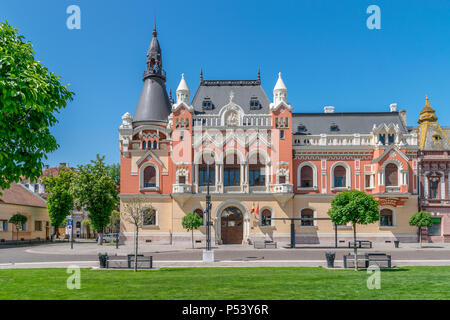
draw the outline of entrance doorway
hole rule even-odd
[[[229,207],[224,209],[221,215],[221,236],[223,244],[242,244],[243,238],[243,214],[238,208],[234,207]]]

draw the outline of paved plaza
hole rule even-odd
[[[255,249],[249,245],[223,245],[214,247],[215,263],[202,263],[202,247],[192,249],[185,246],[142,244],[139,248],[139,253],[153,256],[155,267],[187,267],[210,266],[326,266],[325,252],[336,252],[336,258],[335,265],[340,268],[343,264],[343,255],[353,251],[353,249],[342,245],[338,248],[298,244],[295,249],[288,248],[288,244],[282,244],[276,249]],[[107,244],[100,246],[92,242],[74,243],[72,250],[69,243],[60,243],[30,246],[10,247],[0,246],[0,268],[29,268],[66,267],[70,265],[77,265],[81,267],[98,267],[98,253],[106,253],[110,255],[125,256],[134,252],[134,247],[129,245],[121,245],[118,249],[113,245]],[[425,243],[421,249],[417,243],[401,243],[399,248],[394,248],[393,244],[375,244],[373,249],[357,249],[361,252],[384,252],[392,256],[393,265],[398,266],[427,265],[431,266],[440,265],[450,265],[450,244],[444,243]]]

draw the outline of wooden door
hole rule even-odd
[[[221,235],[223,244],[242,244],[243,238],[243,216],[240,210],[234,207],[230,207],[225,209],[222,214],[221,219]]]

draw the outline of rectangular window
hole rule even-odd
[[[388,134],[388,143],[389,145],[394,144],[394,134]]]
[[[375,179],[374,180],[374,175],[370,174],[366,174],[368,175],[365,175],[365,188],[374,188],[374,185],[372,183]]]
[[[441,226],[440,219],[434,219],[432,226],[428,228],[428,235],[435,236],[440,236],[441,234]],[[439,222],[436,222],[436,220],[439,220]]]
[[[225,168],[224,173],[224,186],[239,186],[240,184],[240,168],[238,167],[234,168]]]
[[[186,177],[184,176],[179,176],[179,184],[185,184],[186,182]]]
[[[286,182],[286,176],[279,176],[279,184],[285,184]]]
[[[280,139],[284,139],[285,135],[284,134],[284,130],[280,130]]]
[[[206,186],[207,184],[207,167],[205,166],[199,168],[199,186]],[[211,185],[215,185],[215,167],[213,166],[209,168],[209,184]]]
[[[8,231],[8,221],[6,220],[0,220],[0,232],[4,232]]]
[[[380,226],[393,226],[393,223],[392,214],[388,215],[381,215],[380,220]]]
[[[35,221],[35,231],[42,231],[42,221]]]
[[[22,230],[20,231],[25,231],[26,232],[28,228],[27,225],[27,223],[24,223],[22,226]]]
[[[265,184],[265,173],[264,169],[250,169],[249,172],[249,180],[250,186],[264,186]]]

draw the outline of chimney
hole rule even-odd
[[[397,110],[397,103],[394,103],[390,104],[390,112],[396,112]]]
[[[60,167],[66,167],[66,163],[60,163]]]
[[[45,170],[49,169],[49,165],[47,163],[44,167]]]
[[[333,106],[325,106],[324,109],[324,113],[334,113],[334,111],[335,107]]]

